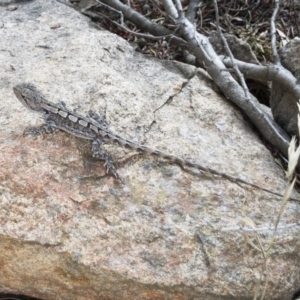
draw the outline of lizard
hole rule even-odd
[[[65,131],[80,138],[92,140],[92,156],[105,161],[105,165],[110,172],[118,179],[120,179],[115,163],[109,153],[101,149],[102,142],[113,143],[125,148],[131,149],[143,154],[148,155],[157,156],[179,165],[184,169],[186,167],[195,169],[201,172],[209,173],[226,179],[239,185],[244,184],[271,194],[282,197],[282,195],[241,179],[199,164],[185,160],[173,155],[154,149],[148,147],[129,140],[114,133],[109,129],[106,119],[106,115],[100,116],[95,112],[90,110],[86,116],[67,108],[65,103],[61,101],[58,105],[47,100],[41,91],[36,88],[36,86],[30,83],[22,83],[14,86],[13,91],[18,100],[27,108],[32,111],[42,114],[45,124],[38,128],[31,128],[30,131],[35,135],[46,133],[51,133],[58,129]],[[299,201],[298,199],[290,199]]]

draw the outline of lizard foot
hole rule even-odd
[[[115,164],[110,154],[100,148],[100,147],[102,143],[100,139],[96,139],[93,141],[92,148],[92,156],[98,159],[104,160],[105,162],[104,167],[105,165],[107,169],[106,173],[111,172],[115,178],[120,179],[120,177],[117,171],[116,165]]]

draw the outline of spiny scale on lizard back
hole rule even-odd
[[[15,86],[13,90],[16,96],[23,105],[31,110],[38,112],[42,114],[46,123],[40,130],[41,133],[54,131],[57,128],[63,130],[81,138],[93,140],[92,152],[94,157],[105,160],[105,164],[115,177],[120,178],[117,172],[116,167],[110,155],[100,148],[103,141],[117,144],[123,147],[135,150],[141,153],[160,157],[185,167],[193,168],[202,171],[227,179],[237,184],[241,183],[277,196],[283,196],[280,194],[269,190],[224,173],[177,157],[139,144],[126,139],[110,131],[108,128],[105,115],[101,117],[94,112],[90,111],[88,117],[74,111],[67,109],[64,103],[60,104],[55,104],[46,100],[42,93],[33,85],[28,83],[23,83]],[[292,199],[298,201],[298,199]]]

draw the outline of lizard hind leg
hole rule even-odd
[[[107,173],[110,171],[113,175],[115,177],[118,179],[120,179],[120,177],[117,171],[116,165],[115,164],[110,154],[100,148],[102,143],[100,139],[94,139],[92,145],[92,156],[98,159],[106,161],[105,162],[104,166],[105,165],[107,169]]]

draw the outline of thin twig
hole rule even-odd
[[[276,17],[278,13],[279,7],[279,0],[275,0],[274,3],[275,3],[275,7],[270,21],[271,44],[273,59],[273,63],[276,65],[280,65],[280,59],[277,51],[276,44],[276,29],[275,25]]]
[[[154,36],[166,36],[171,35],[169,42],[177,46],[183,47],[187,43],[183,39],[177,36],[172,36],[173,32],[166,28],[162,26],[151,21],[142,15],[126,5],[117,0],[96,0],[98,4],[104,5],[108,7],[113,9],[118,12],[122,12],[121,16],[128,20],[137,26],[137,27],[145,32],[148,32]]]
[[[250,101],[250,97],[248,88],[245,81],[244,77],[240,71],[236,63],[233,55],[230,49],[226,39],[223,34],[220,27],[219,18],[219,14],[217,2],[218,1],[214,0],[215,13],[216,17],[216,23],[218,32],[224,45],[224,48],[227,54],[230,58],[232,63],[233,68],[240,82],[245,93],[245,98]]]
[[[126,31],[134,35],[145,38],[157,40],[170,38],[175,35],[175,34],[179,27],[177,25],[177,28],[170,34],[162,36],[152,36],[154,35],[140,33],[130,30],[127,26],[123,25],[123,16],[121,11],[117,11],[122,15],[121,20],[121,24],[113,20],[107,16],[103,14],[98,12],[96,13],[88,11],[86,11],[82,13],[84,14],[91,17],[98,17],[100,16],[108,20],[112,23]]]

